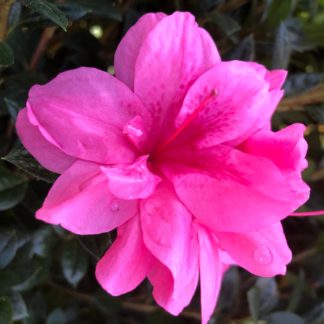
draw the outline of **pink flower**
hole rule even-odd
[[[259,64],[239,61],[222,62],[213,41],[207,32],[197,26],[193,16],[188,13],[175,13],[169,16],[159,13],[145,15],[128,32],[119,45],[115,57],[116,77],[92,68],[82,68],[62,73],[46,85],[32,87],[26,107],[19,114],[17,122],[18,134],[26,148],[44,167],[61,175],[54,184],[36,217],[48,223],[57,224],[77,234],[98,234],[118,228],[117,239],[98,263],[95,276],[103,288],[112,295],[119,295],[131,291],[146,278],[152,283],[155,301],[169,312],[176,315],[190,302],[200,277],[202,322],[207,323],[217,301],[223,274],[230,264],[236,264],[257,275],[268,277],[285,273],[291,254],[280,222],[308,199],[310,188],[301,180],[301,172],[307,165],[305,158],[307,145],[303,137],[304,125],[295,124],[276,132],[270,130],[270,119],[283,93],[280,89],[287,73],[281,70],[269,71]]]

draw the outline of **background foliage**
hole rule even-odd
[[[93,66],[113,73],[113,55],[119,41],[128,28],[145,12],[185,10],[195,14],[199,23],[212,34],[224,59],[256,60],[271,68],[288,68],[290,73],[285,85],[286,95],[273,119],[274,130],[295,122],[302,122],[307,125],[308,155],[309,167],[303,175],[312,187],[312,195],[305,209],[324,209],[324,161],[323,157],[324,135],[324,0],[204,0],[200,1],[188,0],[153,1],[147,0],[64,0],[51,2],[47,0],[0,0],[0,157],[0,298],[0,324],[15,323],[33,324],[96,323],[199,323],[200,312],[198,294],[180,317],[176,318],[166,314],[155,305],[150,294],[151,288],[146,282],[134,292],[119,298],[113,298],[103,292],[95,281],[94,270],[96,262],[114,238],[110,235],[78,237],[57,227],[49,226],[34,219],[34,213],[39,207],[56,176],[41,168],[19,143],[15,134],[14,124],[18,110],[24,106],[29,88],[33,83],[43,83],[62,71],[80,66]],[[232,268],[226,275],[218,307],[211,323],[273,323],[277,324],[324,323],[324,218],[285,219],[284,226],[294,257],[286,275],[272,279],[257,278],[240,269]]]

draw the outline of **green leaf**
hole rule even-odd
[[[2,269],[6,267],[14,258],[16,254],[18,246],[17,243],[15,231],[11,231],[13,232],[4,232],[0,233],[0,269]]]
[[[67,323],[67,319],[65,314],[64,313],[61,309],[57,309],[50,313],[50,314],[46,321],[46,324],[62,324]]]
[[[14,62],[14,57],[13,52],[9,45],[8,44],[4,42],[0,42],[0,67],[3,66],[9,66],[13,64]]]
[[[122,19],[122,15],[120,11],[116,8],[113,1],[109,0],[67,0],[69,1],[65,1],[65,5],[69,5],[74,7],[76,6],[83,9],[88,11],[89,13],[103,17],[112,19],[117,21],[121,21]]]
[[[80,280],[83,278],[87,271],[88,267],[88,256],[80,246],[80,244],[74,239],[65,243],[61,263],[61,265],[64,276],[69,283],[75,287],[76,287]]]
[[[241,27],[234,19],[227,15],[216,12],[214,12],[212,16],[212,19],[214,23],[218,25],[218,26],[227,36],[231,36],[232,35],[241,29]]]
[[[20,176],[12,174],[3,167],[0,166],[0,211],[3,210],[9,209],[13,207],[19,203],[24,197],[27,187],[26,179]]]
[[[275,307],[278,301],[278,292],[276,284],[274,278],[258,278],[256,284],[249,290],[247,294],[250,312],[252,316],[255,321],[259,320],[261,316],[265,315]]]
[[[264,318],[265,319],[267,324],[306,324],[306,322],[299,316],[293,313],[281,311],[282,312],[275,312],[269,315]]]
[[[17,145],[9,152],[10,153],[3,158],[4,160],[13,164],[17,167],[36,178],[38,180],[42,180],[51,183],[55,181],[57,177],[57,175],[45,169],[26,151],[22,145]]]
[[[32,249],[34,254],[38,255],[39,256],[44,257],[48,256],[56,242],[57,239],[55,233],[54,235],[53,229],[49,226],[45,226],[35,232],[33,236],[33,247]]]
[[[60,10],[58,8],[56,5],[48,1],[44,0],[25,0],[23,4],[41,15],[49,19],[60,27],[65,31],[67,30],[68,20],[65,14]]]
[[[8,268],[0,272],[0,289],[6,289],[11,288],[17,291],[24,290],[19,288],[19,285],[21,285],[28,280],[40,272],[41,269],[39,264],[33,260],[29,262],[25,262],[20,264],[15,265],[11,264]]]
[[[8,324],[12,323],[12,319],[13,313],[12,307],[10,301],[5,297],[1,297],[0,300],[0,324]]]
[[[12,319],[15,321],[19,321],[27,317],[28,317],[28,313],[26,305],[20,293],[16,292],[12,292],[9,296],[13,309],[13,315]]]
[[[12,100],[8,99],[9,98],[4,98],[5,103],[7,107],[9,114],[14,121],[16,120],[19,111],[19,107],[20,108],[18,104]]]

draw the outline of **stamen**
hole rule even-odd
[[[317,216],[324,215],[324,210],[320,210],[318,211],[302,212],[296,212],[289,215],[291,216]]]
[[[193,112],[184,122],[178,129],[176,129],[174,133],[164,142],[158,147],[157,151],[161,151],[179,136],[183,131],[183,130],[187,128],[197,116],[207,105],[211,100],[215,98],[218,94],[216,90],[213,90],[199,105]]]

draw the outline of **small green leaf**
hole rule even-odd
[[[254,320],[256,321],[260,319],[260,317],[268,313],[275,307],[278,301],[278,292],[276,283],[274,278],[258,278],[256,284],[249,290],[247,294],[250,312]]]
[[[231,36],[232,35],[241,29],[241,27],[233,18],[228,15],[223,14],[216,12],[212,15],[213,22],[215,22],[219,27],[227,36]]]
[[[1,297],[0,300],[0,324],[8,324],[12,323],[12,321],[13,311],[12,306],[8,299],[5,297]]]
[[[306,322],[299,316],[293,313],[281,311],[279,312],[275,312],[271,314],[264,318],[265,319],[267,324],[306,324]]]
[[[45,226],[38,230],[34,233],[32,243],[33,241],[33,253],[39,256],[44,257],[48,256],[57,239],[55,233],[54,235],[53,229],[49,226]]]
[[[46,324],[62,324],[67,323],[67,319],[65,314],[64,313],[61,309],[57,309],[53,311],[52,311],[48,317],[46,321]]]
[[[17,292],[12,292],[9,296],[12,306],[13,310],[13,314],[12,319],[15,321],[19,321],[27,317],[28,317],[28,313],[26,305],[21,295]]]
[[[54,182],[57,177],[57,175],[45,169],[26,151],[22,145],[16,145],[3,159],[6,161],[11,163],[22,170],[36,178],[36,179],[45,181],[50,183]]]
[[[13,232],[4,232],[0,233],[0,269],[4,268],[12,261],[16,254],[17,250],[18,247],[16,238],[15,231],[11,231]]]
[[[9,66],[13,64],[14,62],[14,57],[13,52],[9,45],[8,44],[4,42],[0,42],[0,67],[3,66]]]
[[[0,167],[0,211],[3,210],[9,209],[13,207],[19,203],[24,197],[27,187],[26,179],[20,176],[12,174],[3,167]]]
[[[67,30],[68,20],[65,14],[60,10],[58,8],[56,5],[48,1],[44,0],[25,0],[24,5],[28,7],[43,16],[44,16],[49,19],[60,27],[65,31]]]
[[[88,267],[88,256],[80,246],[80,244],[74,239],[65,243],[61,262],[62,270],[65,277],[68,282],[75,287],[84,276],[86,274]]]

